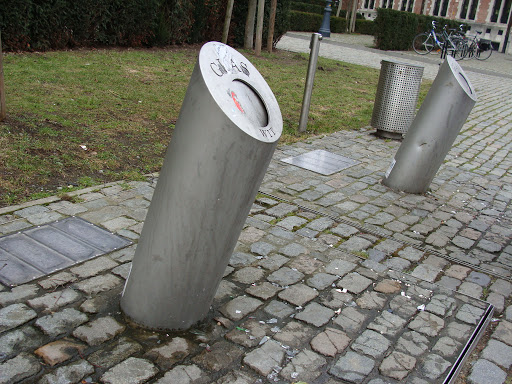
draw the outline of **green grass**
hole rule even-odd
[[[159,170],[177,118],[198,53],[198,47],[182,47],[170,49],[86,50],[37,53],[6,54],[3,61],[7,104],[7,117],[0,125],[0,207],[50,195],[58,192],[115,180],[139,180],[145,174]],[[297,134],[308,61],[307,55],[284,52],[266,53],[257,58],[250,52],[242,52],[260,71],[275,94],[282,112],[284,124],[281,142],[288,143],[300,140],[307,140],[309,136],[349,129],[357,129],[369,125],[379,73],[377,70],[320,58],[316,74],[307,133]],[[422,87],[423,96],[429,85]]]

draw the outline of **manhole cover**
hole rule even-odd
[[[65,268],[77,263],[124,247],[131,244],[131,242],[77,217],[68,218],[0,238],[0,282],[9,286],[21,284]]]
[[[324,175],[330,175],[360,163],[359,161],[355,160],[339,155],[323,150],[316,150],[297,156],[281,159],[281,161],[290,164],[315,172]]]

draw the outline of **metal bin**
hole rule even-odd
[[[424,67],[393,61],[381,60],[381,70],[374,105],[371,123],[372,127],[377,129],[378,136],[396,139],[401,139],[403,134],[405,134],[413,120],[416,108]]]

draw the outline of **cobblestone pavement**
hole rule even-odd
[[[510,152],[512,136],[511,79],[467,70],[480,98],[427,194],[417,195],[394,192],[379,183],[400,143],[376,138],[370,128],[313,138],[307,142],[279,146],[272,161],[217,292],[209,319],[188,332],[172,333],[143,330],[127,322],[119,308],[119,299],[136,244],[15,287],[0,286],[0,383],[238,383],[394,383],[440,383],[461,368],[460,383],[504,383],[512,380],[512,250]],[[73,192],[66,200],[54,197],[0,210],[0,235],[6,235],[75,215],[137,243],[156,180],[156,175],[144,182],[114,183]],[[321,149],[359,161],[361,163],[326,177],[282,162],[285,158]],[[464,365],[459,357],[469,342],[488,321],[489,325],[477,348]],[[360,47],[360,59],[375,53]],[[333,51],[344,49],[343,45],[325,44]]]

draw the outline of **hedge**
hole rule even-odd
[[[432,20],[437,20],[439,26],[448,25],[448,28],[458,28],[460,22],[432,16],[419,15],[412,13],[382,8],[377,8],[377,16],[374,22],[376,47],[382,50],[407,50],[411,49],[412,41],[416,34],[430,30]]]
[[[325,6],[314,4],[307,3],[303,2],[292,2],[291,5],[291,10],[315,14],[323,14],[323,12],[325,8]]]
[[[227,1],[223,0],[62,0],[0,0],[0,27],[2,31],[3,49],[7,51],[40,50],[72,48],[83,46],[147,46],[201,42],[221,39]],[[247,8],[247,1],[235,1],[228,39],[229,44],[243,46]],[[287,31],[289,23],[289,12],[290,0],[279,0],[275,28],[275,42]],[[267,33],[270,5],[270,0],[266,0],[266,12],[264,24],[264,37]]]
[[[318,32],[323,20],[323,15],[302,12],[291,10],[290,13],[290,31]],[[356,19],[356,28],[355,32],[357,33],[373,35],[375,28],[374,22],[370,20]],[[330,23],[330,31],[333,33],[342,33],[346,32],[347,21],[345,17],[341,17],[331,16]]]

